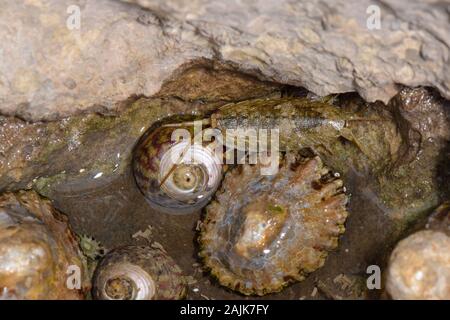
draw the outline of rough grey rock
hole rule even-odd
[[[240,70],[265,80],[305,87],[319,95],[338,92],[357,91],[368,101],[381,100],[386,102],[398,91],[397,84],[434,86],[446,97],[450,99],[450,65],[449,61],[450,41],[450,1],[431,1],[407,0],[352,1],[338,0],[331,2],[282,0],[236,1],[202,0],[188,1],[174,0],[160,1],[130,0],[138,5],[109,0],[29,0],[20,2],[8,0],[0,3],[0,112],[32,120],[57,118],[85,110],[114,110],[119,102],[133,95],[153,96],[179,67],[193,60],[204,58],[225,62]],[[368,7],[375,3],[381,10],[381,30],[371,30],[367,27]],[[70,30],[65,22],[71,18],[70,5],[78,5],[81,10],[81,29]]]
[[[115,108],[117,102],[125,99],[134,94],[152,95],[158,91],[163,81],[180,65],[190,60],[202,57],[211,58],[211,50],[203,39],[195,36],[193,30],[183,29],[176,35],[166,35],[160,24],[140,8],[114,1],[98,0],[63,1],[57,0],[31,0],[26,2],[7,1],[0,4],[0,38],[2,42],[0,65],[0,111],[5,114],[14,114],[26,119],[51,119],[72,114],[78,111],[94,107],[98,110]],[[78,5],[81,10],[81,20],[80,29],[70,30],[67,26],[67,20],[71,15],[67,13],[69,5]]]

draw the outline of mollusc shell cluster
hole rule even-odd
[[[69,228],[66,218],[54,209],[49,201],[41,198],[36,193],[23,191],[16,193],[6,193],[0,196],[0,295],[6,299],[82,299],[89,285],[86,279],[79,279],[81,288],[77,289],[75,283],[71,288],[67,283],[71,267],[77,266],[81,277],[85,274],[85,262],[75,236]]]
[[[161,249],[145,246],[126,246],[114,250],[107,254],[99,264],[95,272],[93,282],[93,298],[101,300],[173,300],[185,298],[186,293],[186,282],[181,270],[175,262],[166,252]]]
[[[261,165],[245,165],[234,168],[226,174],[222,186],[215,199],[206,209],[206,214],[199,237],[200,255],[207,267],[222,285],[246,295],[261,295],[279,291],[290,282],[303,280],[307,274],[313,272],[324,264],[328,251],[337,247],[339,235],[345,230],[343,225],[347,217],[346,204],[348,199],[343,190],[343,184],[341,180],[333,176],[318,157],[299,160],[287,159],[282,161],[277,174],[265,177],[260,173]]]

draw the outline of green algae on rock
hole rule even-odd
[[[34,179],[41,177],[50,178],[56,174],[61,178],[70,176],[92,178],[99,174],[105,176],[122,172],[128,166],[134,145],[147,128],[160,119],[174,114],[198,112],[209,107],[202,105],[188,105],[176,99],[151,99],[141,98],[131,103],[124,111],[117,115],[109,116],[94,114],[74,116],[60,121],[29,123],[13,118],[0,118],[0,135],[3,142],[0,148],[0,190],[13,190],[29,187]]]
[[[33,188],[50,197],[58,187],[69,186],[73,183],[96,185],[120,174],[129,168],[134,148],[143,133],[154,124],[172,115],[184,114],[201,118],[212,113],[216,124],[224,130],[237,124],[255,128],[277,126],[281,129],[280,144],[288,150],[311,152],[320,156],[326,165],[342,175],[343,181],[352,180],[364,181],[364,190],[354,190],[350,188],[350,192],[366,192],[398,225],[399,230],[403,230],[419,217],[424,215],[438,204],[439,187],[435,177],[440,175],[436,170],[442,149],[450,135],[445,116],[446,102],[427,89],[405,89],[387,107],[381,103],[367,103],[351,95],[339,95],[333,104],[322,101],[310,101],[303,98],[263,98],[248,100],[220,107],[221,103],[184,102],[177,98],[140,98],[130,102],[119,114],[108,116],[97,114],[79,115],[58,121],[30,123],[14,118],[0,118],[0,136],[3,142],[0,148],[0,190],[16,190],[22,188]],[[312,125],[302,130],[295,130],[304,123]]]

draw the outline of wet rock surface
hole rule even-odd
[[[338,299],[379,297],[380,291],[367,289],[367,266],[376,265],[387,271],[390,254],[398,241],[403,238],[390,260],[390,280],[388,288],[394,298],[448,298],[448,287],[436,286],[436,279],[448,280],[448,201],[450,197],[450,106],[449,31],[450,6],[444,1],[405,1],[383,0],[376,3],[381,10],[381,28],[371,30],[367,25],[372,1],[268,1],[216,1],[78,0],[74,1],[36,0],[21,2],[7,0],[0,5],[0,90],[0,192],[33,189],[50,200],[56,208],[67,215],[74,230],[89,240],[92,235],[109,249],[128,244],[145,244],[159,250],[163,247],[181,268],[189,285],[188,299],[245,298],[220,286],[202,269],[196,238],[201,228],[202,212],[176,216],[162,213],[150,207],[136,185],[131,168],[132,153],[143,132],[165,119],[203,118],[227,103],[253,104],[257,99],[278,101],[298,97],[330,102],[335,107],[363,118],[378,117],[382,122],[354,124],[335,139],[328,140],[334,131],[326,130],[308,140],[293,134],[290,143],[316,143],[312,151],[320,156],[326,165],[339,174],[350,197],[345,231],[336,250],[330,253],[323,267],[314,272],[303,281],[262,299]],[[80,28],[73,27],[80,9]],[[442,206],[428,217],[431,211],[444,201]],[[326,99],[318,96],[341,93]]]
[[[0,190],[7,190],[24,188],[38,178],[59,175],[60,179],[67,175],[83,176],[90,178],[115,175],[113,173],[121,173],[131,160],[131,153],[137,142],[146,130],[156,122],[170,116],[182,114],[192,116],[204,114],[227,102],[249,99],[254,97],[279,96],[281,87],[275,84],[258,81],[254,78],[234,73],[220,68],[217,74],[211,67],[188,67],[174,79],[170,79],[162,89],[161,94],[154,98],[134,97],[122,103],[122,107],[115,113],[103,114],[93,113],[64,118],[60,121],[40,122],[28,122],[16,117],[0,117]],[[207,82],[202,80],[208,72],[215,81]]]
[[[381,28],[372,30],[367,27],[367,21],[373,13],[368,9],[372,1],[336,1],[329,3],[318,1],[259,1],[253,2],[235,1],[224,3],[220,1],[138,1],[78,0],[33,0],[24,3],[10,0],[2,2],[0,13],[0,37],[6,45],[0,49],[0,113],[7,115],[15,115],[28,120],[56,119],[88,110],[106,112],[118,109],[118,103],[134,95],[152,96],[160,91],[162,84],[188,62],[207,59],[224,63],[237,70],[270,81],[304,87],[319,95],[342,92],[356,91],[368,101],[381,100],[386,102],[398,92],[397,83],[411,86],[426,85],[436,87],[444,97],[450,98],[449,48],[450,44],[448,3],[436,1],[403,1],[385,0],[376,2],[380,9]],[[78,8],[80,13],[80,28],[72,28]]]
[[[93,236],[109,249],[127,244],[149,244],[156,247],[163,246],[190,279],[189,299],[226,298],[242,298],[219,286],[212,278],[203,272],[202,265],[197,256],[196,237],[202,212],[178,216],[162,213],[151,209],[136,185],[130,166],[132,151],[143,132],[164,117],[176,114],[208,114],[226,102],[250,99],[256,93],[275,99],[285,94],[285,89],[246,78],[237,80],[232,76],[223,94],[210,95],[201,82],[192,81],[193,86],[177,92],[176,78],[169,85],[172,89],[160,90],[166,94],[153,98],[136,98],[127,102],[120,113],[107,116],[96,114],[73,116],[59,121],[28,123],[13,117],[1,118],[0,134],[3,142],[0,157],[0,190],[34,189],[51,200],[58,209],[67,214],[76,233]],[[443,199],[448,198],[448,191],[440,183],[441,169],[446,167],[443,155],[449,140],[448,103],[432,90],[421,88],[414,89],[404,88],[387,107],[381,104],[380,108],[390,113],[397,124],[402,143],[396,149],[396,167],[374,176],[367,171],[349,169],[342,175],[350,196],[346,233],[341,237],[338,249],[330,254],[323,268],[316,271],[301,283],[290,286],[278,294],[267,296],[276,299],[314,299],[331,298],[338,299],[376,297],[379,291],[368,291],[365,282],[367,278],[366,268],[374,263],[383,269],[394,244],[407,233],[410,226],[427,215]],[[354,94],[337,97],[336,107],[352,110],[370,110],[379,107],[365,102]],[[184,84],[207,71],[189,70],[180,76]],[[304,91],[290,88],[288,94],[305,95]],[[421,192],[415,192],[417,185],[422,186]],[[245,90],[255,83],[255,90]]]

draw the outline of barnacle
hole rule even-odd
[[[81,235],[80,237],[79,235],[79,241],[80,247],[84,255],[88,258],[92,260],[95,260],[105,255],[106,251],[105,247],[100,243],[102,242],[97,241],[94,237],[85,235]]]

